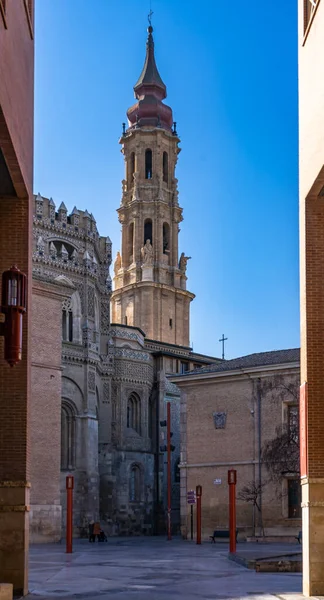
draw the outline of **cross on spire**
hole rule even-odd
[[[227,336],[225,339],[224,334],[222,334],[222,338],[218,340],[220,341],[218,342],[222,342],[222,359],[226,358],[225,357],[224,349],[225,345],[225,341],[229,340],[228,339]]]
[[[148,15],[148,18],[149,26],[152,26],[152,17],[154,13],[153,12],[150,6],[150,11]]]

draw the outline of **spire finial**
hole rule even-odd
[[[152,17],[154,13],[153,12],[150,6],[150,11],[148,15],[149,28],[153,31],[152,24]]]

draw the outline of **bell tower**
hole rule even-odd
[[[148,28],[145,63],[141,74],[134,88],[136,103],[127,110],[128,128],[123,125],[123,133],[120,141],[125,163],[125,178],[122,182],[122,195],[120,207],[117,211],[122,228],[122,246],[114,264],[114,291],[112,295],[112,322],[141,327],[148,339],[189,347],[189,321],[190,303],[195,295],[186,290],[186,270],[188,257],[182,252],[179,260],[178,238],[179,224],[182,220],[182,209],[179,205],[177,183],[175,172],[180,142],[170,107],[162,102],[166,97],[166,87],[160,76],[156,65],[154,53],[153,29],[151,24]]]

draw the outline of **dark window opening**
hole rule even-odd
[[[170,318],[169,321],[169,325],[172,330],[172,318]]]
[[[127,316],[125,316],[124,319],[124,324],[127,325],[128,324],[127,320]]]
[[[69,470],[75,468],[75,417],[74,413],[71,408],[67,405],[63,404],[61,412],[61,470]]]
[[[140,501],[141,497],[141,474],[139,466],[135,465],[131,466],[130,479],[129,498],[130,502],[136,502]]]
[[[133,261],[133,252],[134,232],[134,223],[132,223],[129,225],[128,234],[128,259],[130,265]]]
[[[298,444],[299,438],[299,409],[298,405],[289,405],[288,408],[288,425],[289,437],[290,443]]]
[[[180,458],[178,458],[175,464],[174,471],[174,482],[176,483],[180,483]]]
[[[184,373],[188,371],[189,369],[189,363],[185,362],[181,362],[180,369],[180,373]]]
[[[136,153],[132,152],[130,158],[130,181],[131,179],[132,181],[135,170],[135,154]]]
[[[288,479],[288,518],[301,518],[301,488],[299,479]]]
[[[163,226],[163,253],[165,254],[169,254],[170,236],[170,228],[168,223],[164,223]]]
[[[127,410],[127,428],[134,429],[140,436],[141,432],[141,411],[140,400],[136,393],[132,393],[128,399]]]
[[[149,239],[152,245],[153,245],[152,228],[152,221],[149,219],[144,222],[144,245],[148,239]]]
[[[168,154],[167,152],[163,152],[163,181],[167,183],[168,183]]]
[[[145,178],[147,179],[151,179],[152,177],[152,150],[148,149],[145,152]]]

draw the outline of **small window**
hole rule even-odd
[[[73,320],[72,303],[70,299],[63,302],[62,311],[62,340],[72,342],[73,340]]]
[[[301,488],[299,479],[288,479],[288,518],[301,518]]]
[[[299,409],[298,405],[289,405],[288,408],[288,424],[289,438],[291,442],[297,444],[299,440]]]
[[[170,228],[168,223],[164,223],[163,226],[163,253],[165,254],[169,254],[170,252]]]
[[[163,152],[163,181],[167,183],[168,183],[168,154],[167,152]]]
[[[151,219],[147,219],[144,223],[144,246],[147,240],[150,240],[151,245],[153,245],[152,227],[152,223]]]
[[[136,393],[132,393],[128,398],[127,409],[127,428],[136,431],[140,436],[141,432],[141,410],[140,399]]]
[[[147,179],[151,179],[152,177],[152,150],[148,149],[145,152],[145,178]]]
[[[132,465],[130,473],[129,488],[129,498],[130,502],[139,502],[141,499],[141,473],[140,469],[138,465]]]
[[[129,168],[130,182],[132,181],[135,170],[135,154],[133,151],[130,156]]]
[[[75,415],[73,411],[69,405],[63,402],[61,412],[61,470],[72,470],[75,466]]]
[[[169,321],[169,325],[172,330],[173,323],[172,318],[170,318]]]
[[[180,367],[180,372],[183,373],[187,372],[189,369],[189,363],[185,362],[182,361]]]

